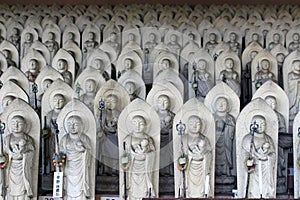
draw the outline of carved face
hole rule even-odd
[[[94,68],[98,70],[103,70],[102,64],[102,60],[98,59],[95,59],[94,62]]]
[[[285,58],[284,54],[281,53],[276,56],[277,61],[282,63],[283,62]]]
[[[188,121],[188,129],[190,133],[195,134],[199,134],[201,129],[201,121],[199,117],[197,116],[191,116]]]
[[[65,103],[65,99],[63,95],[59,94],[55,94],[57,95],[54,95],[53,100],[53,105],[55,109],[62,109]]]
[[[61,72],[62,71],[66,71],[67,69],[67,62],[65,60],[61,59],[59,59],[57,63],[57,69]]]
[[[32,34],[30,33],[26,33],[25,36],[25,41],[27,42],[31,42],[32,40]]]
[[[202,59],[198,61],[198,68],[202,70],[206,69],[206,64],[207,64],[205,60]]]
[[[257,115],[258,116],[254,116],[252,122],[253,124],[254,122],[255,121],[258,125],[258,134],[261,134],[265,132],[266,126],[266,122],[264,117]]]
[[[145,129],[146,125],[146,123],[145,119],[141,116],[136,116],[132,118],[132,122],[133,130],[135,133],[143,133]]]
[[[157,100],[158,105],[158,109],[162,111],[167,110],[169,109],[170,103],[169,97],[165,95],[160,95],[158,98],[158,102]]]
[[[117,34],[113,32],[113,33],[110,34],[110,41],[115,42],[116,42],[117,38]]]
[[[250,55],[251,60],[253,60],[258,53],[257,51],[252,51]]]
[[[9,59],[11,56],[10,55],[10,51],[8,50],[3,50],[2,53],[4,54],[5,58]]]
[[[294,61],[292,65],[293,65],[293,68],[294,70],[299,72],[300,70],[300,61],[299,60],[295,60],[297,61]]]
[[[277,103],[275,97],[271,96],[269,96],[265,98],[266,103],[274,110],[276,109]]]
[[[177,40],[177,36],[174,34],[172,34],[170,38],[171,43],[172,42],[176,42]]]
[[[135,41],[135,38],[134,33],[133,35],[132,33],[128,35],[129,42],[130,41]]]
[[[261,63],[262,69],[267,70],[269,70],[270,66],[270,64],[268,60],[262,60]]]
[[[294,33],[293,36],[293,40],[295,41],[299,41],[299,34],[298,33]]]
[[[215,41],[216,39],[216,34],[215,33],[211,33],[209,36],[209,40],[211,41]]]
[[[10,131],[14,133],[23,133],[25,131],[26,127],[26,123],[25,119],[21,116],[15,116],[10,120],[9,125]]]
[[[280,38],[280,35],[276,33],[276,34],[273,35],[273,41],[275,42],[279,42]]]
[[[94,80],[93,79],[90,79],[86,80],[85,84],[85,88],[87,92],[95,92],[96,86],[96,84]]]
[[[252,35],[252,41],[258,41],[259,39],[259,35],[255,33]]]
[[[76,134],[80,133],[81,129],[83,124],[81,118],[77,116],[72,116],[71,118],[70,116],[68,120],[67,118],[67,132],[70,134]]]
[[[125,89],[126,89],[129,95],[133,95],[135,93],[136,89],[136,85],[132,82],[127,82],[125,85]]]
[[[149,36],[150,41],[154,42],[156,38],[155,34],[151,33]]]
[[[118,102],[118,100],[117,96],[113,95],[111,95],[107,97],[105,103],[106,108],[110,110],[112,110],[116,109],[116,108]]]
[[[164,69],[165,70],[170,68],[170,61],[166,59],[165,58],[162,62],[162,69]]]
[[[88,35],[88,39],[90,40],[94,40],[94,33],[93,32],[89,32]]]
[[[125,59],[124,63],[126,71],[127,70],[128,70],[132,68],[132,60],[130,59]]]
[[[236,34],[235,33],[231,33],[230,36],[230,41],[236,41]]]
[[[38,71],[39,65],[38,67],[38,63],[35,59],[31,59],[29,62],[29,70],[32,71]]]
[[[222,97],[220,97],[216,100],[215,107],[216,105],[216,110],[219,112],[226,112],[228,107],[228,103],[226,98]]]
[[[48,34],[48,39],[50,40],[54,40],[55,38],[55,37],[54,33],[50,32]]]
[[[194,34],[190,33],[188,36],[190,41],[193,41],[195,38]]]
[[[231,58],[227,58],[225,61],[225,67],[228,69],[233,69],[234,63],[232,59]]]
[[[45,90],[48,89],[50,85],[51,85],[53,81],[50,79],[45,79],[42,83],[42,87],[43,91],[47,91]]]
[[[17,28],[13,28],[12,31],[12,35],[19,35],[19,30]]]

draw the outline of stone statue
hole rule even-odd
[[[129,156],[129,164],[126,170],[126,185],[124,185],[124,169],[120,169],[120,196],[126,195],[129,199],[138,200],[149,197],[156,197],[159,193],[158,180],[159,158],[159,118],[154,110],[144,101],[140,99],[136,99],[127,106],[122,112],[118,123],[119,145],[120,146],[124,147],[119,149],[120,157],[120,163],[124,166],[124,152]],[[126,193],[123,191],[126,190]]]
[[[276,193],[276,186],[275,182],[276,178],[274,177],[275,173],[276,157],[276,147],[274,142],[272,138],[265,132],[268,125],[264,116],[260,115],[255,115],[252,119],[252,124],[257,123],[257,130],[254,131],[253,136],[250,133],[245,136],[242,141],[242,152],[243,158],[245,162],[251,157],[256,160],[257,167],[255,169],[253,173],[248,176],[249,181],[248,198],[258,198],[262,195],[263,198],[274,198]],[[261,195],[260,187],[263,187],[262,193]],[[254,139],[253,141],[252,136]]]
[[[235,91],[238,96],[240,96],[241,92],[241,90],[239,80],[239,74],[235,71],[234,67],[235,68],[233,59],[229,57],[224,60],[224,63],[225,69],[221,71],[219,76],[221,80],[227,84]]]
[[[299,32],[298,34],[297,32],[293,34],[292,37],[292,43],[291,41],[288,45],[288,49],[289,53],[290,53],[299,48],[300,46],[300,39]]]
[[[64,178],[64,199],[69,200],[80,200],[95,199],[95,161],[94,157],[96,154],[96,123],[92,113],[83,103],[76,99],[72,99],[63,109],[59,115],[57,120],[59,131],[58,139],[59,141],[60,152],[65,153],[66,157],[65,165],[63,166]]]
[[[294,121],[293,120],[299,111],[300,101],[300,94],[299,96],[300,89],[299,85],[300,81],[300,60],[294,60],[292,63],[292,69],[288,74],[288,95],[290,102],[290,121]]]
[[[110,78],[109,74],[105,71],[105,65],[104,67],[103,63],[101,59],[95,59],[92,67],[100,72],[105,80],[108,81]]]
[[[6,199],[16,200],[21,199],[37,199],[38,183],[39,146],[40,125],[38,116],[32,108],[24,101],[20,99],[15,99],[6,109],[1,116],[1,121],[6,124],[7,127],[4,131],[4,136],[3,134],[4,142],[3,153],[7,153],[9,161],[7,167],[3,169],[6,171],[5,178],[5,187],[7,190]],[[3,155],[1,155],[1,160],[5,160]],[[3,179],[1,181],[4,185]]]
[[[48,49],[50,53],[50,60],[51,58],[50,62],[51,62],[53,58],[59,49],[59,45],[57,41],[56,43],[55,37],[55,34],[53,32],[49,32],[48,34],[48,38],[47,39],[44,43]]]
[[[213,145],[215,142],[215,131],[214,127],[215,125],[213,116],[204,104],[195,98],[192,98],[184,104],[177,113],[174,119],[173,128],[173,145],[174,157],[175,197],[178,198],[182,197],[191,198],[195,198],[214,197],[214,185],[215,181],[214,179],[215,169],[214,165],[215,161],[215,153]]]
[[[193,67],[194,72],[193,70],[192,76],[189,81],[193,90],[195,91],[195,96],[201,100],[203,100],[209,91],[210,91],[214,84],[213,82],[213,78],[211,76],[209,72],[207,72],[207,63],[205,60],[201,59],[199,59],[197,65],[194,64]]]
[[[237,175],[238,197],[241,198],[276,198],[277,168],[277,161],[278,155],[277,151],[278,139],[278,122],[276,114],[268,104],[261,98],[256,98],[246,105],[237,118],[236,127],[236,153]]]
[[[36,77],[39,75],[40,71],[40,67],[38,61],[35,59],[31,59],[29,62],[28,71],[25,72],[25,74],[29,82],[35,82]]]
[[[144,45],[144,49],[147,49],[150,53],[152,49],[158,45],[157,41],[156,36],[154,33],[150,33],[149,35],[149,39]]]
[[[21,58],[23,58],[27,53],[31,46],[33,42],[33,37],[32,33],[26,33],[25,36],[24,43],[22,45],[22,51]]]
[[[12,27],[12,33],[9,37],[8,40],[14,44],[19,51],[20,49],[20,40],[21,42],[20,30],[18,28],[14,27],[13,29]]]
[[[257,72],[255,74],[255,86],[256,90],[263,84],[269,80],[277,81],[275,80],[275,76],[270,70],[270,61],[266,59],[264,59],[260,62],[260,66],[257,67]]]
[[[122,74],[123,74],[128,71],[133,70],[134,66],[134,64],[132,60],[133,59],[127,58],[124,60],[124,69],[122,71],[118,71],[118,75],[117,73],[118,78],[120,78]]]
[[[118,41],[117,34],[118,33],[113,32],[111,33],[110,34],[109,40],[105,41],[105,43],[106,43],[112,47],[113,47],[113,48],[117,53],[118,56],[121,50],[121,47]]]
[[[83,51],[82,49],[83,53],[87,53],[91,50],[97,48],[99,44],[97,43],[99,42],[95,41],[95,33],[91,32],[88,33],[88,37],[87,39],[84,43],[83,46],[84,44]]]
[[[216,176],[225,176],[229,177],[232,176],[233,162],[233,143],[235,135],[235,119],[229,112],[229,107],[227,99],[224,97],[220,97],[215,100],[215,111],[214,115],[216,126],[216,162]]]
[[[73,81],[72,77],[72,73],[69,71],[68,70],[68,64],[66,60],[64,59],[59,59],[57,62],[57,68],[59,72],[63,77],[65,82],[69,85],[71,86]]]
[[[88,136],[84,132],[84,125],[80,116],[73,115],[65,119],[64,126],[66,130],[66,134],[61,138],[60,143],[60,151],[66,154],[66,164],[64,168],[65,178],[64,182],[65,186],[64,185],[66,193],[64,198],[68,200],[80,200],[87,199],[91,196],[90,191],[94,189],[89,187],[89,169],[91,162],[91,142]]]
[[[136,99],[137,98],[141,98],[138,96],[138,92],[139,88],[138,89],[135,83],[131,81],[127,81],[124,86],[124,87],[127,91],[130,97],[130,101],[132,101]]]
[[[277,116],[278,120],[278,132],[281,133],[286,133],[287,131],[287,127],[286,125],[284,116],[276,110],[277,108],[277,101],[275,97],[270,95],[268,96],[266,96],[265,99],[266,103],[273,109]]]
[[[33,191],[32,178],[32,174],[31,165],[34,158],[35,153],[38,151],[35,147],[34,141],[32,137],[26,133],[27,126],[26,121],[24,117],[19,115],[14,115],[10,120],[8,126],[10,134],[5,137],[5,149],[8,154],[10,159],[10,163],[8,179],[8,199],[16,200],[21,198],[26,199],[32,198],[34,194]]]
[[[80,96],[80,100],[93,112],[94,106],[94,100],[97,90],[96,83],[94,79],[87,79],[85,82],[85,86],[84,84],[85,90],[86,92]]]
[[[215,33],[211,33],[209,36],[209,41],[206,43],[205,48],[208,52],[209,53],[211,54],[212,51],[218,44],[216,40],[216,35]]]
[[[124,139],[125,147],[132,157],[132,161],[129,172],[128,185],[128,190],[129,198],[135,200],[139,200],[150,195],[149,192],[151,191],[152,196],[156,196],[156,192],[154,189],[150,170],[152,169],[150,167],[154,165],[153,155],[156,150],[156,145],[151,137],[144,131],[147,126],[146,121],[143,116],[136,116],[132,117],[131,124],[133,132],[128,134]]]
[[[14,66],[12,67],[17,67],[17,66],[16,62],[12,60],[12,56],[10,51],[8,50],[3,50],[2,52],[4,55],[6,59],[7,65],[7,67]]]
[[[167,46],[171,49],[174,54],[175,52],[175,55],[179,55],[181,48],[181,46],[178,42],[178,38],[176,37],[179,37],[175,34],[172,34],[170,37],[170,41],[171,42],[167,43]]]
[[[279,34],[277,33],[276,32],[273,36],[273,41],[270,42],[268,46],[268,49],[271,51],[274,47],[278,45],[282,45],[280,39],[281,39]]]
[[[227,43],[230,47],[231,50],[239,55],[241,50],[241,48],[239,42],[237,40],[237,34],[233,32],[231,34],[230,32],[229,41]]]

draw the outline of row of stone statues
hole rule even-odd
[[[172,137],[173,158],[171,162],[174,172],[176,197],[214,197],[214,188],[219,176],[232,173],[234,167],[236,171],[238,197],[260,198],[276,198],[277,165],[279,161],[278,138],[278,117],[272,108],[261,98],[254,99],[244,108],[237,118],[235,126],[235,117],[227,113],[227,120],[222,131],[220,125],[221,112],[228,113],[228,104],[232,99],[227,97],[224,90],[222,95],[215,95],[215,102],[217,112],[214,117],[209,107],[194,97],[180,107],[174,118]],[[120,197],[126,199],[141,199],[145,197],[158,197],[158,187],[161,149],[160,118],[154,108],[140,98],[127,105],[120,114],[118,124],[118,139],[120,166]],[[40,125],[37,114],[27,103],[20,99],[15,99],[1,115],[1,138],[2,152],[1,156],[2,190],[2,195],[6,195],[10,199],[20,199],[37,198],[37,185],[40,136]],[[73,98],[62,110],[57,118],[58,142],[58,150],[67,157],[61,167],[64,174],[64,190],[66,199],[94,199],[95,177],[96,136],[97,132],[96,121],[91,111],[79,100]],[[298,149],[298,127],[294,126],[294,148]],[[218,90],[223,87],[230,91],[229,87],[221,83]],[[296,181],[300,178],[295,175],[295,186],[299,187]],[[295,123],[299,125],[299,115],[297,115]],[[295,167],[299,159],[296,155]],[[166,95],[159,100],[166,100]],[[236,157],[232,152],[236,149]],[[221,159],[219,153],[224,154]],[[236,132],[230,129],[236,128]],[[298,167],[294,169],[298,172]],[[295,192],[299,190],[295,188]]]

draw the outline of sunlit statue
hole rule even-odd
[[[262,193],[262,198],[275,198],[276,192],[276,184],[275,186],[276,178],[275,174],[276,156],[276,148],[273,139],[265,132],[268,125],[264,117],[260,115],[255,115],[252,119],[252,124],[257,124],[257,129],[254,131],[253,136],[250,133],[245,136],[242,141],[242,155],[245,162],[251,157],[255,159],[256,166],[253,172],[248,176],[249,182],[248,194],[248,198],[261,198],[260,193],[259,180],[261,178],[263,188]],[[261,177],[260,177],[260,173],[259,167],[261,170]]]
[[[16,200],[22,199],[25,200],[33,198],[33,186],[32,184],[33,180],[32,168],[32,164],[36,150],[33,138],[26,133],[27,125],[26,121],[24,117],[19,115],[15,115],[10,119],[8,123],[9,133],[5,138],[5,149],[9,156],[9,166],[7,170],[9,171],[7,179],[8,181],[8,193],[7,199]]]
[[[82,120],[79,116],[73,115],[67,118],[64,123],[67,132],[62,138],[60,142],[60,151],[66,154],[66,164],[64,168],[64,173],[65,179],[64,181],[65,195],[64,199],[69,200],[84,200],[89,199],[91,191],[95,188],[90,188],[89,170],[91,163],[91,142],[88,136],[83,132],[84,128],[83,127],[84,125]]]
[[[153,183],[152,167],[154,166],[154,155],[156,150],[154,140],[145,132],[147,126],[146,121],[143,116],[136,115],[132,117],[131,122],[128,126],[132,126],[132,133],[128,133],[124,140],[127,151],[130,152],[131,158],[130,168],[128,174],[128,185],[127,187],[129,199],[136,200],[141,200],[141,199],[149,196],[149,192],[151,191],[152,196],[156,196],[156,191],[154,190]]]

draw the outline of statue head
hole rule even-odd
[[[198,62],[198,65],[197,65],[200,70],[205,70],[207,66],[207,64],[206,60],[202,59],[201,58]]]
[[[54,40],[55,38],[55,34],[53,32],[49,32],[48,35],[48,40]]]
[[[224,62],[226,69],[233,69],[234,65],[234,62],[232,58],[226,58]]]
[[[150,41],[153,42],[155,41],[156,37],[156,36],[154,33],[150,33],[149,36]]]
[[[68,70],[68,64],[66,60],[64,59],[59,59],[57,62],[57,68],[60,73],[64,72]]]
[[[261,66],[263,70],[269,70],[270,68],[270,64],[269,60],[265,59],[264,58],[261,62]]]
[[[265,100],[268,105],[274,110],[276,110],[277,102],[275,97],[271,95],[269,95],[265,97]]]
[[[215,102],[214,106],[215,106],[217,112],[228,112],[228,101],[225,97],[221,96],[222,97],[218,97]]]
[[[173,33],[170,37],[170,41],[173,42],[177,42],[177,36],[174,34]]]
[[[214,33],[210,33],[209,36],[209,40],[211,41],[215,41],[216,39],[216,34]]]
[[[4,49],[2,52],[4,55],[6,59],[11,59],[11,53],[8,49]]]
[[[170,98],[166,95],[163,94],[159,96],[157,100],[157,104],[158,108],[160,111],[164,111],[169,110],[170,106]]]
[[[133,63],[132,59],[128,58],[127,57],[124,61],[124,64],[125,70],[128,70],[133,68]]]
[[[273,36],[273,41],[277,43],[279,43],[280,39],[280,35],[277,33],[276,32]]]
[[[86,92],[91,93],[95,93],[96,91],[96,83],[94,79],[87,79],[85,82],[85,88]]]
[[[4,109],[9,106],[9,105],[12,101],[16,99],[16,97],[11,95],[7,95],[3,98],[2,103],[2,105],[3,109]]]
[[[75,36],[76,35],[72,32],[68,32],[67,34],[68,40],[74,40]]]
[[[128,35],[128,41],[135,41],[135,35],[131,33],[129,34]]]
[[[253,124],[255,121],[258,126],[257,133],[260,134],[264,133],[266,128],[266,121],[264,116],[260,115],[255,115],[254,117],[253,115],[252,122]]]
[[[52,101],[54,109],[60,110],[64,107],[65,103],[65,97],[61,94],[57,93],[59,94],[55,94],[53,97]]]
[[[166,59],[163,59],[162,62],[162,69],[165,70],[170,68],[170,60]]]
[[[18,30],[15,26],[12,30],[12,35],[19,35],[19,28]]]
[[[237,37],[236,33],[232,32],[231,34],[230,32],[230,41],[235,42],[237,38]]]
[[[70,134],[80,134],[83,130],[83,123],[81,117],[80,117],[76,115],[72,115],[74,116],[70,116],[66,121],[67,125],[66,123],[67,132]]]
[[[298,33],[294,33],[292,36],[293,41],[297,41],[298,43],[299,39],[299,34]]]
[[[94,60],[94,64],[93,68],[97,70],[100,70],[101,72],[105,70],[104,69],[103,64],[104,64],[102,60],[98,58]]]
[[[134,82],[130,81],[129,81],[125,83],[125,88],[127,91],[129,95],[133,95],[135,92],[137,88],[136,89],[136,84]]]
[[[253,60],[258,53],[257,51],[251,51],[250,55],[250,59]]]
[[[298,74],[300,71],[300,60],[294,60],[292,63],[293,71],[297,72]]]
[[[197,115],[193,115],[189,117],[188,120],[188,127],[189,133],[194,134],[199,134],[201,131],[201,121],[200,117],[196,116]]]
[[[29,33],[29,32],[25,34],[25,41],[28,42],[32,42],[33,41],[33,37],[31,33]]]
[[[105,105],[106,109],[113,110],[115,110],[118,103],[118,98],[117,96],[113,94],[109,94],[106,98],[105,101]]]
[[[35,72],[39,71],[39,64],[37,60],[36,59],[32,59],[29,61],[29,65],[28,68],[30,72]]]
[[[94,32],[89,32],[88,35],[88,39],[90,40],[94,40],[95,36]]]
[[[42,90],[45,92],[53,82],[53,80],[49,79],[45,79],[44,81],[43,79],[42,86]]]
[[[116,42],[117,38],[117,34],[115,32],[111,32],[113,33],[110,33],[110,41],[112,42]]]
[[[134,118],[133,116],[131,121],[132,123],[133,132],[136,133],[144,133],[147,123],[146,125],[146,121],[144,117],[140,115],[135,115]]]
[[[280,53],[276,55],[276,60],[281,63],[283,63],[285,58],[284,54],[282,53]]]
[[[259,35],[257,33],[253,33],[255,34],[252,34],[252,41],[258,42],[259,38]]]
[[[27,126],[26,121],[24,117],[20,115],[16,115],[12,117],[9,122],[9,130],[11,133],[20,134],[24,133],[26,129]]]

